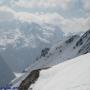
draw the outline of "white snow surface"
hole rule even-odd
[[[34,84],[29,88],[32,88],[32,90],[90,90],[90,52],[89,54],[83,55],[71,60],[66,61],[57,65],[52,67],[52,68],[45,70],[40,71],[40,75],[38,79],[35,84]]]

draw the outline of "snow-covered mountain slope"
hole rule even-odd
[[[42,49],[48,47],[48,48],[52,46],[54,44],[61,40],[63,38],[64,34],[59,27],[48,24],[42,24],[32,23],[22,22],[17,20],[13,20],[13,21],[4,22],[0,22],[0,52],[1,54],[12,69],[15,72],[20,72],[24,70],[25,68],[29,66],[36,61],[36,57],[40,56],[40,53]]]
[[[9,67],[5,62],[4,60],[0,55],[0,90],[1,90],[1,87],[3,87],[9,84],[11,81],[12,80],[16,77],[15,76],[11,69]]]
[[[30,68],[37,69],[44,68],[53,66],[54,65],[58,64],[67,60],[69,60],[83,54],[85,54],[89,52],[90,52],[90,32],[89,34],[90,30],[89,30],[81,36],[77,35],[75,35],[68,37],[61,42],[60,42],[53,47],[49,50],[47,55],[44,57],[43,56],[38,59],[37,62],[36,62],[32,65],[25,70],[28,71],[32,69]]]
[[[79,55],[88,53],[89,51],[90,53],[90,29],[85,33],[83,34],[76,44],[73,48],[75,49],[76,48],[80,48],[80,50],[78,52]]]
[[[81,35],[76,35],[70,36],[66,38],[61,42],[58,43],[54,46],[48,51],[47,52],[48,48],[44,49],[46,51],[42,51],[46,53],[43,54],[47,53],[45,54],[47,55],[43,55],[41,52],[41,55],[34,64],[33,64],[29,67],[25,69],[25,71],[24,75],[20,78],[14,81],[16,82],[13,83],[17,83],[17,81],[19,81],[19,85],[24,79],[25,81],[25,79],[31,72],[31,71],[39,69],[42,69],[54,66],[55,65],[66,61],[74,58],[80,55],[85,54],[87,53],[79,53],[79,50],[85,46],[89,41],[87,43],[87,41],[90,36],[88,33],[88,35],[86,34],[90,31],[88,30],[86,33],[80,36]],[[79,45],[81,46],[77,46],[77,43],[80,43],[80,39],[83,38],[84,40],[82,41],[85,43],[81,44]],[[86,35],[87,36],[89,37],[82,38]],[[87,48],[86,50],[83,51],[87,52]],[[90,47],[89,45],[88,48]]]
[[[53,67],[49,69],[40,71],[40,75],[37,81],[33,84],[31,86],[29,90],[90,90],[90,54],[85,54],[87,55],[80,56],[74,59],[61,63],[60,64]]]
[[[38,69],[40,69],[50,67],[54,65],[58,64],[66,60],[70,59],[71,56],[73,57],[71,58],[75,57],[71,55],[68,55],[67,54],[70,50],[71,51],[76,42],[80,37],[79,35],[74,35],[66,38],[61,42],[60,42],[53,47],[47,52],[49,53],[44,56],[41,52],[41,54],[39,58],[38,58],[36,62],[27,68],[25,70],[23,75],[19,78],[13,81],[12,84],[18,84],[17,83],[17,81],[19,85],[28,75],[29,75],[31,71]],[[59,50],[59,46],[63,45],[61,46],[63,46],[62,49],[64,52],[63,53]],[[70,41],[70,42],[68,45],[66,42],[67,40],[67,43],[69,39]],[[64,56],[62,57],[62,59],[60,55]],[[67,53],[65,54],[66,50],[67,51]],[[45,49],[43,50],[47,50],[49,49]],[[75,55],[77,54],[75,53],[74,53]],[[67,58],[68,56],[69,58]],[[18,85],[14,85],[16,86]]]

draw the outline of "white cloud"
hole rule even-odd
[[[64,17],[57,13],[48,13],[40,12],[40,13],[38,12],[34,13],[24,12],[17,12],[10,8],[10,7],[3,5],[4,6],[0,6],[0,22],[1,20],[5,20],[8,21],[6,20],[18,19],[22,21],[30,22],[34,21],[32,22],[40,22],[49,23],[53,21],[55,21],[55,22],[60,19],[60,20],[64,18]]]
[[[88,18],[78,18],[68,19],[64,19],[62,22],[62,26],[64,31],[68,32],[72,32],[85,31],[89,29],[90,29],[90,17],[86,17]]]
[[[76,18],[74,17],[70,19],[71,18],[66,18],[63,16],[57,13],[45,13],[41,12],[43,13],[35,12],[37,13],[22,12],[19,11],[19,12],[14,11],[14,10],[7,6],[0,6],[0,21],[7,20],[5,21],[10,20],[16,19],[21,21],[22,23],[22,21],[25,22],[31,22],[44,23],[48,23],[60,26],[60,28],[61,28],[66,32],[71,32],[69,31],[73,32],[72,31],[74,32],[88,30],[86,29],[90,28],[90,17],[85,17],[87,18],[82,17],[80,18]],[[54,2],[55,0],[54,1],[52,0]]]
[[[15,12],[7,6],[0,6],[0,21],[8,20],[12,20],[14,18],[14,14]]]
[[[90,29],[90,17],[89,17],[83,18],[85,17],[77,18],[70,18],[72,19],[66,18],[57,13],[52,13],[54,14],[48,13],[44,14],[46,13],[35,13],[37,14],[33,13],[35,14],[31,13],[29,13],[23,12],[25,13],[21,12],[23,13],[18,13],[16,14],[16,18],[22,21],[31,22],[36,22],[40,24],[41,23],[48,23],[60,26],[60,29],[61,27],[63,31],[64,30],[66,32],[71,32],[86,31],[88,29]]]
[[[14,2],[14,4],[18,7],[31,8],[47,8],[51,7],[49,8],[54,7],[60,7],[65,9],[70,6],[70,5],[72,1],[73,0],[29,0],[31,1],[27,0],[19,0],[18,2]]]
[[[5,5],[1,5],[3,6],[0,6],[0,11],[6,11],[14,13],[14,10],[13,10],[9,7]]]
[[[65,18],[57,13],[52,13],[54,14],[50,13],[42,13],[44,12],[40,13],[32,13],[20,12],[21,13],[17,13],[15,14],[16,18],[18,18],[20,20],[30,22],[44,23],[52,23],[53,22],[58,23],[58,20],[61,20]]]
[[[90,0],[82,0],[83,2],[83,6],[86,11],[90,11]]]

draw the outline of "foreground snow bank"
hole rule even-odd
[[[29,90],[31,90],[31,87],[34,90],[90,90],[90,54],[86,54],[86,55],[81,56],[71,60],[65,62],[55,66],[47,70],[43,70],[40,72],[40,76],[38,80],[37,79],[36,83],[31,86]]]

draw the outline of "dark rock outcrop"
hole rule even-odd
[[[23,80],[18,89],[21,90],[28,90],[28,89],[31,85],[31,84],[35,83],[35,82],[38,78],[39,77],[39,73],[40,69],[36,70],[34,70],[26,77],[27,78]]]
[[[44,57],[48,54],[49,48],[46,48],[42,50],[41,53],[41,57]]]
[[[79,36],[78,35],[74,35],[67,40],[66,41],[67,45],[68,44],[74,41],[75,38]]]

